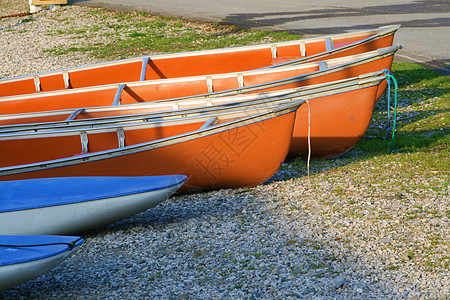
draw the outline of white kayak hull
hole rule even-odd
[[[9,289],[33,279],[38,277],[46,273],[60,264],[65,260],[72,255],[73,252],[64,252],[55,256],[35,261],[5,266],[0,267],[0,290],[4,290]]]
[[[0,291],[9,289],[36,278],[55,268],[68,258],[78,251],[83,242],[82,238],[74,237],[65,237],[53,236],[49,237],[41,236],[33,236],[32,239],[42,239],[44,243],[50,240],[56,241],[61,238],[64,239],[71,238],[77,241],[72,248],[66,245],[59,245],[58,248],[62,249],[46,255],[42,255],[42,253],[37,251],[37,248],[54,247],[56,246],[47,246],[28,248],[29,247],[22,248],[6,247],[0,246],[0,249],[5,257],[5,251],[17,251],[17,257],[23,257],[28,255],[28,259],[22,259],[25,261],[19,262],[13,262],[0,264]],[[30,237],[24,236],[18,236],[19,240],[26,240]],[[4,256],[1,260],[7,260]],[[0,244],[2,239],[0,237]]]

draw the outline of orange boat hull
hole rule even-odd
[[[295,122],[289,154],[290,158],[299,156],[303,159],[307,159],[310,145],[311,151],[311,158],[316,159],[333,157],[344,153],[353,148],[366,132],[371,120],[374,106],[374,99],[380,86],[374,86],[311,100],[308,105],[303,105],[298,109]],[[308,124],[310,119],[310,127]]]
[[[282,42],[264,45],[201,51],[143,57],[58,71],[31,75],[9,79],[0,80],[0,97],[13,95],[34,93],[42,91],[50,91],[143,80],[149,80],[237,72],[261,68],[288,61],[301,59],[301,62],[309,62],[352,55],[374,50],[392,45],[395,33],[399,26],[389,26],[383,29],[369,30],[365,32],[337,35],[328,37],[286,42]]]
[[[288,153],[295,116],[295,109],[270,118],[211,134],[198,134],[191,139],[147,149],[143,148],[132,152],[118,155],[113,154],[101,159],[93,160],[88,158],[89,154],[95,155],[101,151],[117,148],[117,136],[114,132],[110,133],[89,134],[89,150],[88,154],[76,155],[82,151],[79,135],[48,138],[44,137],[27,138],[0,141],[0,152],[2,156],[1,167],[16,166],[14,174],[0,167],[0,180],[35,178],[78,176],[137,176],[175,174],[187,175],[188,179],[180,191],[211,190],[209,189],[248,187],[262,183],[273,175],[281,165]],[[150,140],[176,136],[199,128],[203,124],[193,123],[188,125],[164,127],[159,127],[148,130],[126,130],[126,142],[137,147]],[[25,165],[36,162],[40,166],[31,171],[23,169],[19,165]],[[56,159],[65,159],[70,163],[55,165],[50,162]],[[72,159],[77,159],[78,163],[70,164]]]
[[[240,84],[245,83],[245,88],[260,85],[258,92],[277,90],[299,87],[339,80],[385,69],[390,70],[395,52],[400,48],[396,46],[386,49],[359,55],[355,57],[348,57],[325,61],[331,66],[324,70],[320,70],[321,63],[314,63],[283,68],[267,69],[242,73],[221,74],[209,77],[192,77],[170,80],[149,81],[140,83],[131,83],[125,86],[118,97],[116,95],[120,89],[117,85],[110,85],[80,89],[0,98],[0,111],[4,114],[13,114],[74,108],[81,108],[99,106],[109,106],[116,104],[122,105],[207,94],[213,91],[217,93],[228,92],[234,88],[234,93],[239,93]],[[285,79],[296,78],[288,84],[280,84],[274,87],[266,87],[271,83]],[[377,99],[381,96],[385,86],[384,82],[377,94]],[[359,57],[366,57],[364,61]],[[115,99],[121,99],[115,103]]]

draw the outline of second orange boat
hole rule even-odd
[[[189,118],[182,118],[165,122],[151,122],[120,126],[114,126],[82,130],[67,130],[45,133],[0,135],[0,180],[8,180],[32,178],[79,176],[143,176],[175,174],[183,174],[189,176],[181,191],[190,191],[253,186],[263,182],[272,176],[282,164],[289,150],[296,110],[304,101],[296,101],[263,108],[238,110],[234,115],[223,115],[219,114]]]

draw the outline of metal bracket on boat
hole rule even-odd
[[[322,71],[328,69],[328,66],[326,62],[322,61],[321,61],[317,64],[319,64],[319,70]]]
[[[271,46],[272,57],[275,58],[277,57],[277,45],[274,44],[272,45]]]
[[[67,70],[64,70],[63,73],[62,72],[65,87],[67,90],[70,86],[70,81],[69,74]]]
[[[243,88],[244,86],[244,78],[242,73],[238,73],[237,76],[239,87],[239,88]]]
[[[205,129],[218,123],[219,121],[220,120],[216,117],[214,116],[210,118],[200,127],[199,131],[200,130]]]
[[[213,90],[213,83],[212,76],[207,76],[206,78],[208,90],[208,94],[209,93],[215,92]]]
[[[33,77],[35,86],[37,92],[41,91],[41,86],[40,79],[38,75],[34,75]]]
[[[140,77],[140,81],[144,81],[146,77],[146,72],[148,64],[149,58],[150,57],[144,57],[142,60],[142,65]]]
[[[334,49],[334,47],[332,39],[328,37],[329,38],[325,38],[326,51],[329,51]]]
[[[112,104],[112,106],[116,106],[120,104],[119,102],[121,101],[121,95],[123,90],[126,85],[127,84],[119,84],[118,87],[114,100]]]
[[[300,52],[302,57],[305,57],[306,55],[306,43],[304,41],[300,41]]]
[[[117,133],[119,145],[119,148],[121,148],[125,147],[125,134],[123,128],[117,128]]]
[[[80,134],[82,149],[82,153],[87,153],[88,151],[88,136],[86,131],[81,131]]]
[[[179,104],[177,103],[172,103],[172,110],[178,110],[179,108]]]
[[[80,108],[76,110],[66,119],[66,121],[70,121],[75,119],[79,114],[84,112],[85,110],[84,108]]]

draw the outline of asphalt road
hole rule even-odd
[[[396,60],[416,62],[428,66],[448,75],[450,70],[450,0],[437,1],[431,0],[319,0],[312,1],[308,0],[163,0],[75,0],[71,2],[82,5],[108,7],[124,10],[143,10],[154,14],[217,22],[225,22],[255,29],[290,31],[307,37],[346,32],[392,24],[401,24],[402,26],[396,35],[395,42],[401,44],[404,48],[396,54]]]

